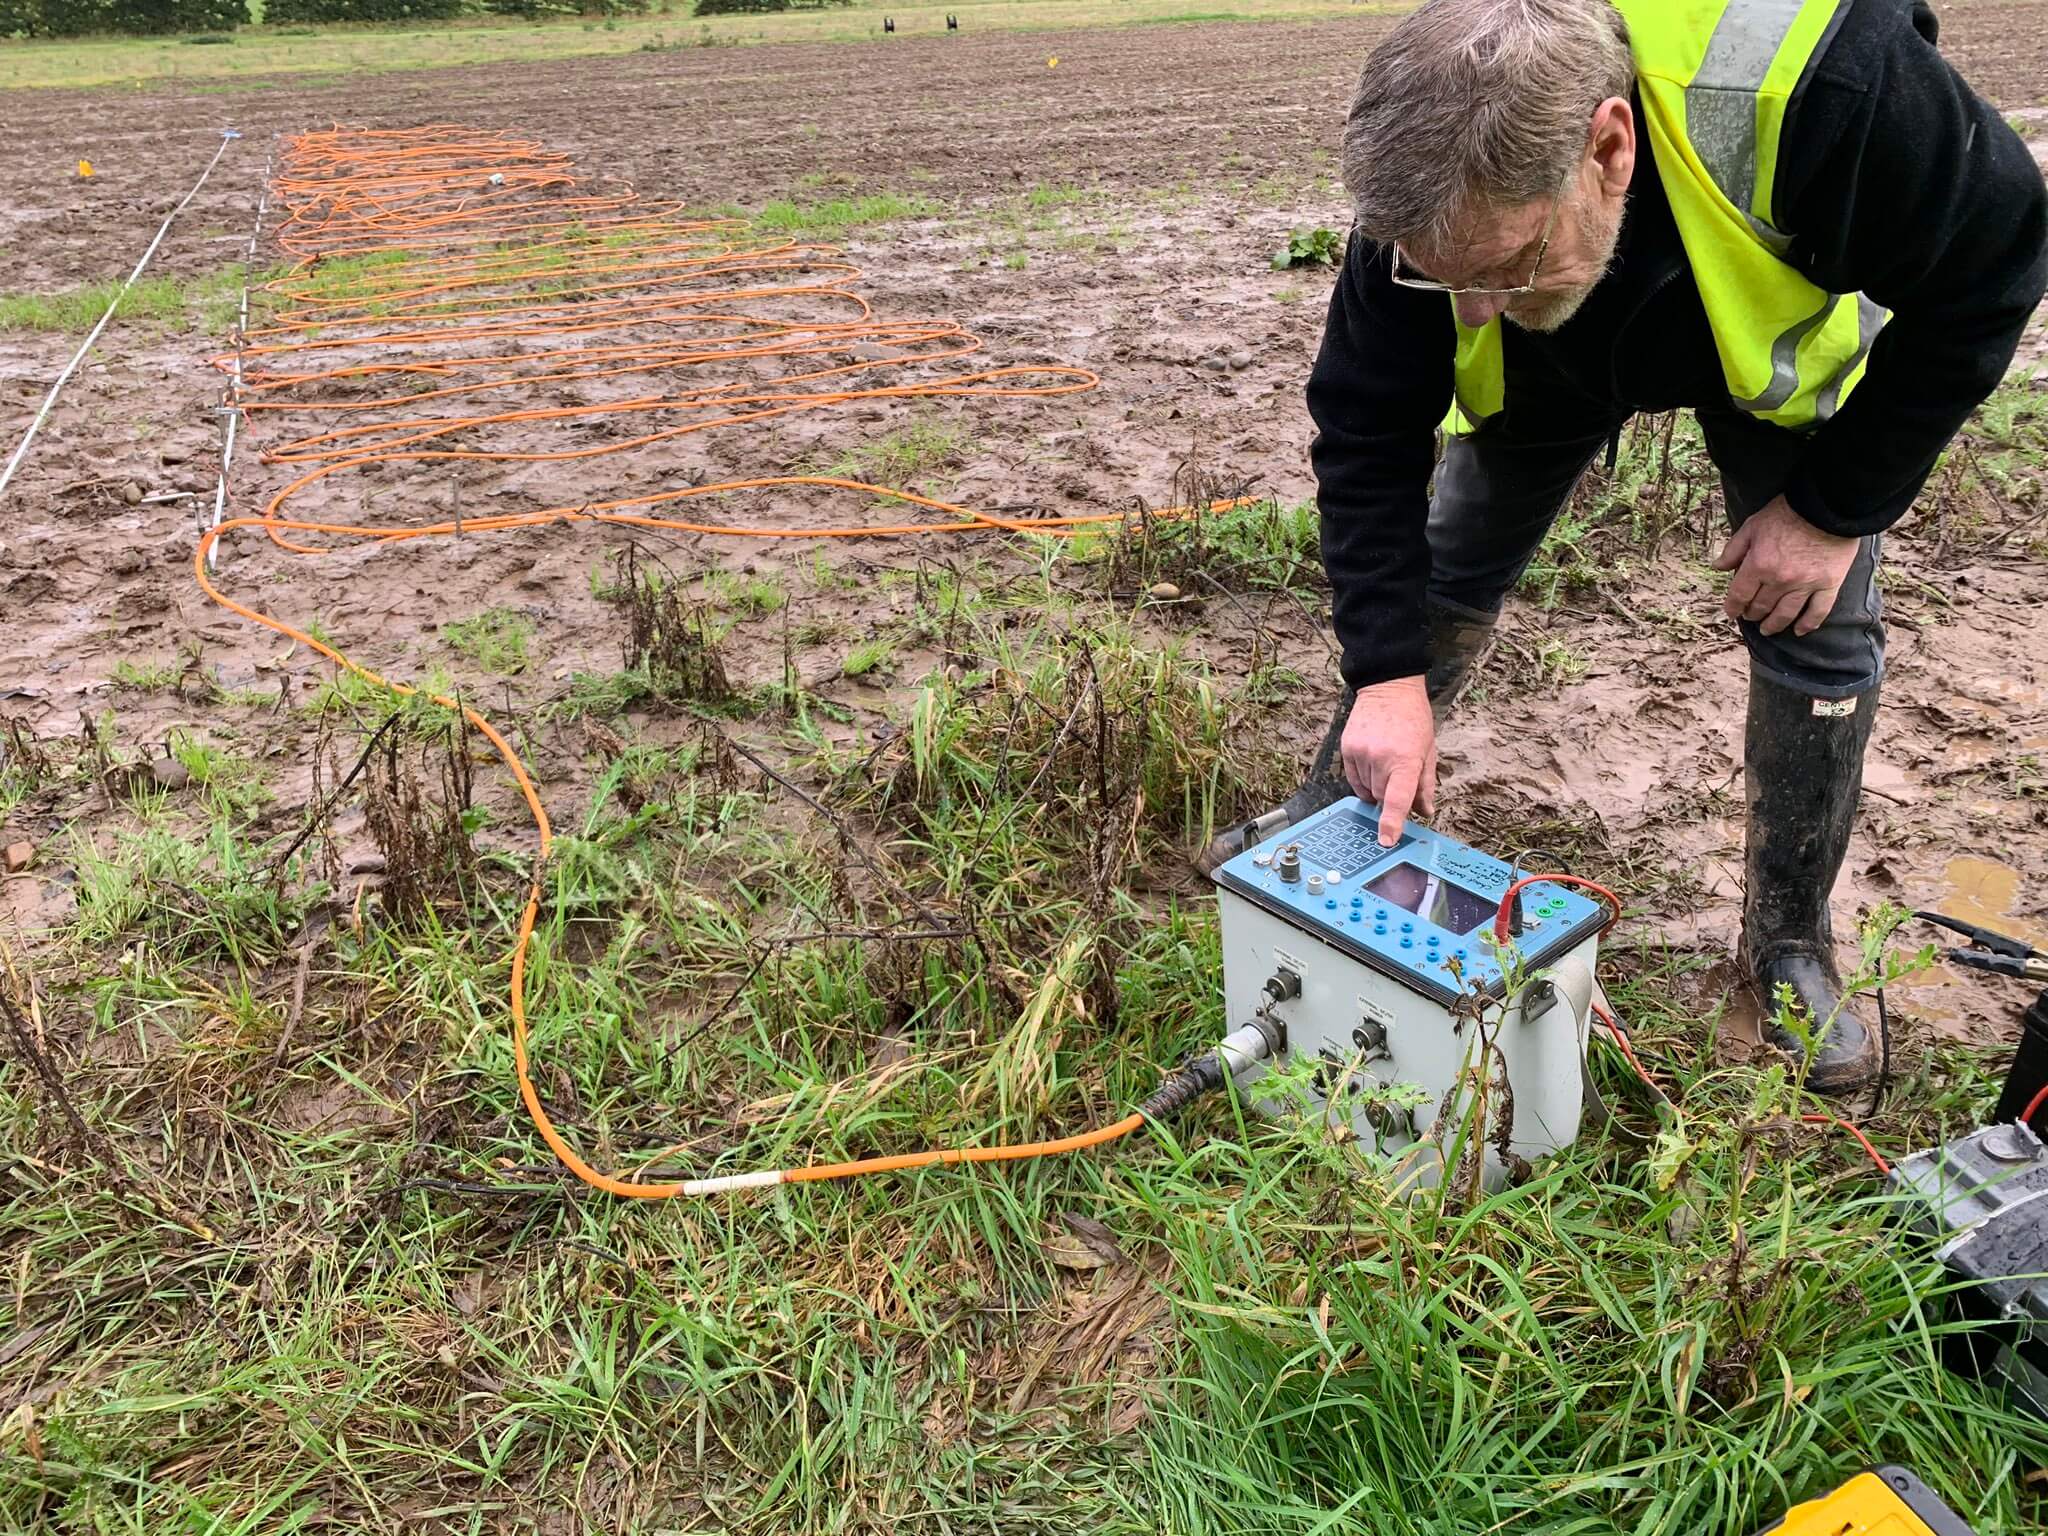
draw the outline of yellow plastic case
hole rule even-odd
[[[1797,1505],[1757,1536],[1775,1532],[1775,1536],[1975,1536],[1974,1532],[1914,1475],[1898,1467],[1884,1466],[1861,1474],[1821,1498]]]

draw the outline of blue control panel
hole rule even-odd
[[[1464,992],[1499,993],[1503,973],[1487,940],[1506,889],[1524,871],[1410,820],[1394,848],[1380,847],[1378,811],[1354,797],[1347,797],[1230,859],[1214,873],[1218,883],[1440,1001]],[[1568,886],[1547,882],[1528,886],[1521,892],[1522,932],[1514,941],[1526,963],[1538,966],[1596,933],[1608,915],[1602,903]]]

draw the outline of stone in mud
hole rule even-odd
[[[1158,601],[1176,601],[1182,596],[1181,591],[1175,584],[1162,581],[1151,586],[1148,593],[1151,598]]]
[[[1248,350],[1240,350],[1230,354],[1228,360],[1229,367],[1234,371],[1240,371],[1250,366],[1254,359],[1252,352]]]
[[[35,849],[31,842],[19,841],[7,845],[0,855],[0,863],[4,863],[5,872],[10,875],[23,871],[34,858]]]
[[[159,788],[169,791],[177,791],[188,787],[192,778],[189,769],[181,762],[173,758],[159,758],[151,762],[149,772],[151,781]]]
[[[138,483],[131,481],[122,486],[121,499],[127,504],[132,506],[140,503],[143,497],[143,489]]]
[[[1219,373],[1227,371],[1229,367],[1229,361],[1225,356],[1219,354],[1201,358],[1200,366],[1210,371]]]

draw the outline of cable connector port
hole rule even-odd
[[[1262,990],[1265,1002],[1259,1006],[1261,1012],[1273,1005],[1300,997],[1302,988],[1300,977],[1290,968],[1283,966],[1265,981]]]
[[[1260,1019],[1237,1028],[1210,1050],[1199,1054],[1168,1075],[1140,1107],[1140,1113],[1155,1121],[1165,1120],[1179,1113],[1200,1096],[1221,1087],[1227,1079],[1236,1077],[1256,1063],[1267,1059],[1284,1047],[1284,1037],[1277,1021]]]

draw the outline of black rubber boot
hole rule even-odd
[[[1340,693],[1330,724],[1301,787],[1278,807],[1216,835],[1194,860],[1197,871],[1205,876],[1241,851],[1304,819],[1351,793],[1341,762],[1341,739],[1355,699],[1355,690],[1347,688]],[[1441,721],[1462,689],[1474,664],[1492,638],[1493,618],[1467,610],[1432,606],[1430,612],[1430,646],[1432,661],[1424,680],[1436,718]]]
[[[1435,719],[1441,723],[1460,698],[1475,666],[1491,646],[1499,615],[1433,601],[1429,610],[1429,636],[1432,661],[1424,679]]]
[[[1829,894],[1846,855],[1861,788],[1862,764],[1878,702],[1877,689],[1842,701],[1816,700],[1752,670],[1746,730],[1747,823],[1743,949],[1766,1021],[1775,1019],[1779,988],[1786,985],[1816,1031],[1825,1027],[1806,1076],[1808,1087],[1833,1096],[1868,1087],[1880,1070],[1884,1046],[1877,1032],[1839,1003],[1840,981],[1829,914]],[[1771,1042],[1797,1058],[1803,1049],[1795,1036],[1771,1024]]]
[[[1351,792],[1341,764],[1341,740],[1356,692],[1346,687],[1339,694],[1331,722],[1302,785],[1279,806],[1215,835],[1194,860],[1196,871],[1206,876],[1245,849],[1327,807]]]

